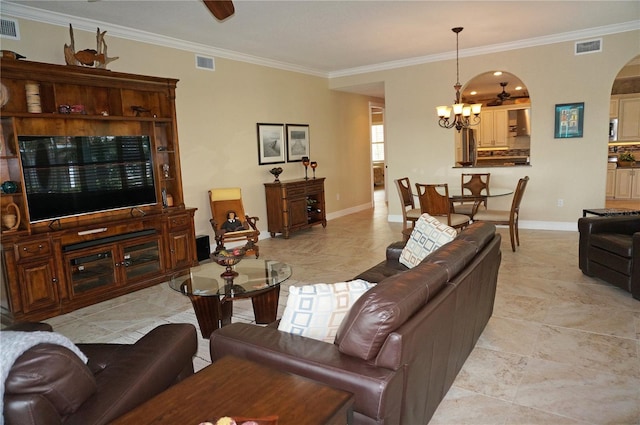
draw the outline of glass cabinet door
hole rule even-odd
[[[70,255],[66,256],[70,272],[70,288],[73,294],[77,295],[98,288],[116,284],[116,278],[114,260],[114,254],[111,248],[102,247],[89,252],[83,251],[81,255],[76,256]]]
[[[127,281],[143,277],[150,274],[157,274],[161,269],[161,260],[159,239],[155,238],[153,240],[149,240],[142,242],[137,242],[123,247],[123,259],[120,264],[123,268]]]

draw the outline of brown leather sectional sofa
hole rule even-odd
[[[334,344],[279,331],[275,325],[265,327],[242,323],[235,323],[217,330],[210,337],[210,349],[212,361],[231,355],[255,361],[282,371],[290,372],[353,393],[355,397],[354,420],[356,424],[374,424],[407,425],[426,424],[449,389],[492,314],[501,255],[500,246],[501,238],[491,223],[474,223],[462,231],[456,239],[430,255],[417,266],[409,270],[397,261],[404,243],[394,243],[387,248],[387,260],[356,277],[378,283],[357,300],[342,323]]]
[[[578,219],[579,239],[579,267],[585,275],[596,277],[625,290],[631,293],[634,298],[640,300],[640,216],[617,216],[613,217],[590,217]]]
[[[158,326],[133,344],[75,344],[89,359],[86,365],[67,347],[51,344],[39,344],[29,349],[16,360],[5,382],[4,403],[4,420],[6,425],[92,425],[107,424],[183,379],[193,374],[193,358],[197,349],[197,337],[195,327],[190,324],[167,324]],[[11,328],[19,331],[52,330],[46,323]]]

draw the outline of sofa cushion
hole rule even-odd
[[[289,295],[283,315],[278,326],[278,330],[284,331],[331,343],[334,342],[338,327],[355,301],[368,290],[375,285],[366,281],[358,279],[353,281],[330,284],[322,283],[289,288]]]
[[[375,357],[389,334],[399,327],[432,297],[443,288],[446,282],[446,273],[443,268],[437,265],[423,262],[410,271],[397,274],[384,280],[368,291],[355,302],[340,326],[336,338],[336,343],[340,352],[366,360],[370,360]]]
[[[412,232],[410,237],[401,253],[400,259],[400,263],[410,268],[414,267],[422,261],[425,257],[439,248],[455,239],[457,235],[457,231],[453,228],[440,222],[425,212],[417,221]]]
[[[97,384],[90,370],[76,354],[67,348],[56,344],[39,344],[29,349],[17,359],[11,368],[5,384],[5,394],[30,394],[39,393],[51,403],[62,416],[67,415],[76,411],[97,389]]]

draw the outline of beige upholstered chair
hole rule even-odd
[[[461,229],[469,225],[470,217],[466,215],[454,213],[452,204],[449,198],[448,184],[424,184],[416,183],[416,186],[421,209],[421,213],[427,213],[442,222],[457,229]],[[443,193],[437,192],[439,187]]]
[[[512,201],[511,209],[507,211],[497,210],[479,210],[473,214],[473,221],[484,221],[496,224],[509,226],[511,245],[514,252],[516,251],[516,245],[520,246],[519,239],[518,225],[519,219],[519,210],[525,189],[529,180],[529,176],[519,179]]]
[[[215,232],[216,250],[224,249],[225,242],[243,241],[247,242],[245,246],[247,255],[255,254],[256,259],[259,257],[258,238],[260,233],[256,225],[257,217],[251,217],[245,214],[240,188],[222,188],[209,190],[209,197],[212,216],[210,222]],[[243,228],[236,231],[225,231],[222,227],[230,211],[235,212],[236,217],[242,222]]]
[[[476,209],[487,209],[487,197],[489,194],[489,187],[490,173],[461,173],[461,194],[464,196],[470,195],[478,198],[468,201],[464,201],[459,204],[454,205],[454,209],[455,213],[467,215],[473,218],[474,207],[476,207],[476,201],[481,200]]]
[[[403,233],[408,227],[408,223],[410,222],[412,228],[421,214],[421,209],[415,207],[415,203],[409,179],[410,178],[407,177],[394,180],[400,197],[403,219]]]

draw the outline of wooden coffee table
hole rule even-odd
[[[201,332],[203,338],[209,338],[212,332],[222,326],[230,324],[233,310],[233,300],[238,299],[250,298],[252,301],[256,323],[261,324],[267,324],[276,320],[280,289],[280,284],[289,278],[292,273],[291,267],[287,264],[272,260],[254,259],[245,258],[234,266],[236,276],[222,276],[226,268],[214,262],[205,263],[174,275],[168,284],[171,288],[189,297],[192,303]]]
[[[165,424],[196,425],[206,421],[214,423],[222,416],[249,418],[265,418],[277,416],[277,425],[340,425],[353,423],[353,394],[329,387],[303,377],[278,371],[247,360],[229,356],[223,358],[170,388],[128,413],[117,419],[113,424]]]

